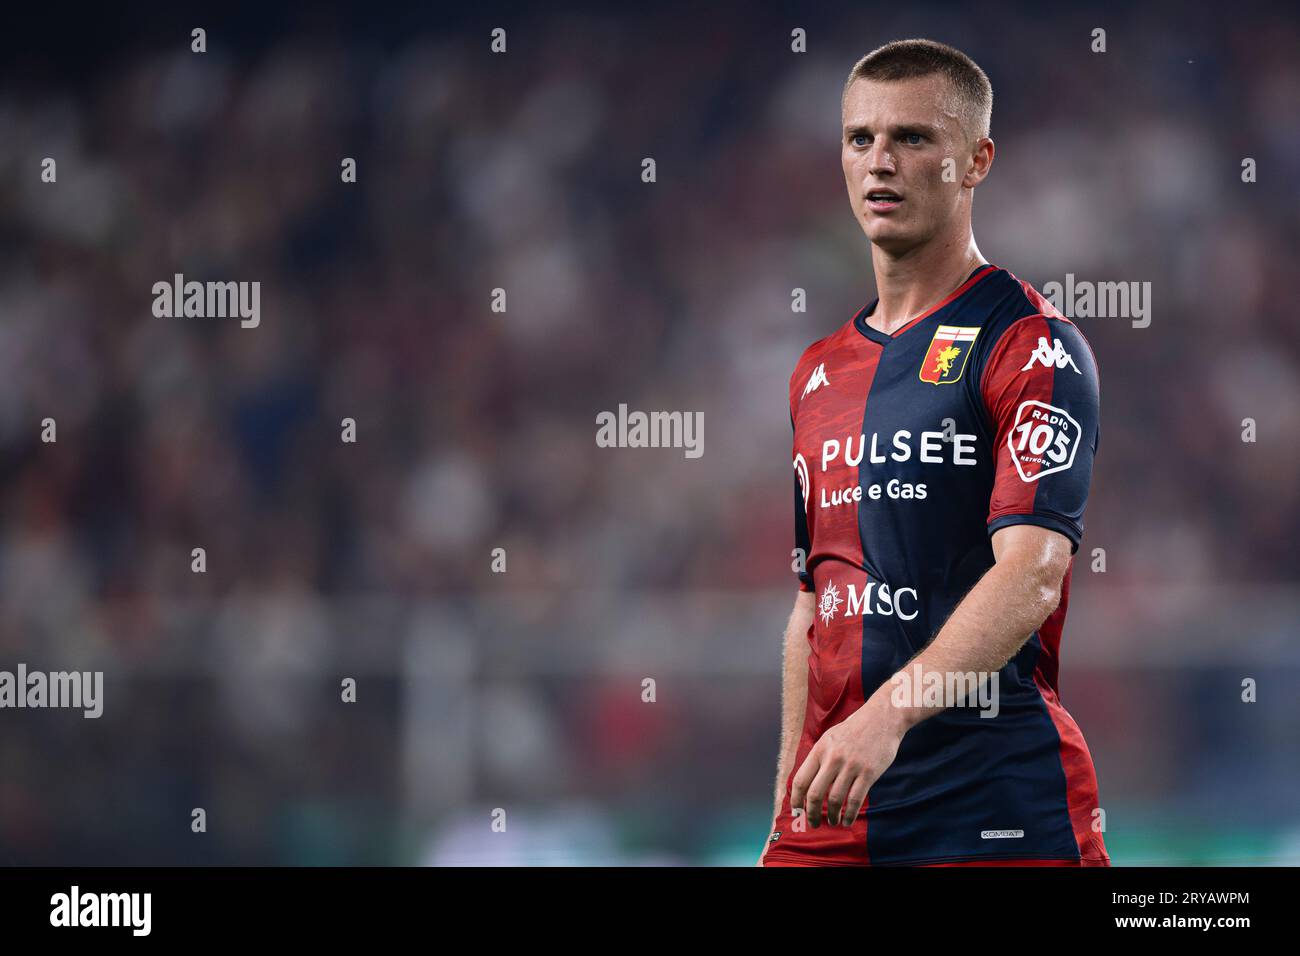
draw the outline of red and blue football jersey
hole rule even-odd
[[[1079,329],[1030,286],[996,266],[984,265],[943,302],[889,336],[866,324],[874,300],[839,330],[806,349],[789,383],[794,442],[796,546],[807,556],[800,587],[816,594],[816,613],[809,629],[807,715],[792,775],[825,730],[845,720],[928,643],[967,593],[995,562],[990,539],[999,528],[1027,522],[1060,532],[1078,549],[1099,433],[1099,388],[1095,358]],[[906,733],[894,762],[872,787],[861,814],[851,827],[794,827],[789,804],[790,780],[765,859],[778,863],[902,864],[1023,859],[1109,862],[1095,819],[1098,802],[1095,770],[1083,736],[1058,696],[1058,661],[1071,577],[1066,571],[1060,604],[999,673],[996,714],[965,706],[944,708]]]

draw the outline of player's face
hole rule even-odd
[[[930,76],[889,82],[859,79],[850,87],[843,107],[842,164],[853,212],[872,244],[897,255],[924,244],[945,229],[960,211],[969,142],[953,105],[953,96],[947,80],[939,74]],[[944,159],[952,159],[950,174],[945,178]]]

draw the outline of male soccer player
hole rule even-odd
[[[797,547],[807,557],[785,639],[783,723],[774,824],[760,861],[766,866],[924,864],[1110,865],[1101,835],[1095,770],[1081,731],[1059,700],[1057,673],[1073,556],[1078,548],[1099,430],[1098,376],[1094,356],[1080,331],[1029,285],[983,259],[971,235],[972,198],[995,158],[989,131],[992,90],[985,73],[962,52],[936,42],[907,39],[878,48],[853,66],[843,94],[842,164],[852,209],[871,244],[878,298],[802,354],[790,381]]]

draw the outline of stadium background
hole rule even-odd
[[[1300,30],[1286,7],[1240,4],[1221,14],[1181,7],[847,6],[819,8],[657,6],[654,11],[407,8],[16,11],[0,74],[0,666],[105,671],[105,714],[0,711],[0,863],[753,863],[767,829],[778,731],[780,635],[793,595],[787,378],[803,346],[834,329],[873,294],[867,244],[848,209],[838,161],[838,93],[855,58],[888,39],[926,35],[964,48],[992,76],[997,160],[973,207],[982,252],[1024,279],[1151,282],[1152,323],[1080,318],[1102,369],[1102,437],[1065,637],[1062,693],[1094,751],[1114,862],[1300,863],[1300,589],[1300,327],[1290,295],[1300,229]],[[595,447],[595,415],[620,404],[704,412],[704,455]],[[151,285],[180,271],[188,278],[262,282],[262,321],[153,318]],[[508,29],[508,54],[489,53],[494,26]],[[339,442],[342,417],[357,419],[359,443]],[[342,157],[357,158],[359,182],[340,183]],[[358,679],[358,702],[340,703],[341,678]],[[808,30],[808,54],[790,53],[792,28]],[[38,178],[44,156],[58,159],[57,185]],[[189,52],[193,26],[207,29],[207,54]],[[194,546],[207,548],[207,574],[189,572]],[[57,419],[58,444],[39,442],[44,417]],[[193,807],[207,810],[208,833],[190,833]],[[1090,52],[1092,28],[1106,28],[1108,52]],[[657,159],[658,182],[640,182],[644,156]],[[1258,161],[1258,183],[1241,182],[1242,158]],[[494,547],[506,548],[508,573],[490,572]],[[1242,679],[1258,681],[1258,703],[1242,704]],[[508,312],[490,311],[493,288],[508,290]],[[807,289],[808,312],[791,313],[794,287]],[[1242,418],[1257,419],[1258,442],[1241,441]],[[1107,572],[1089,570],[1091,549],[1105,548]],[[507,811],[507,832],[490,831],[493,808]],[[640,700],[645,677],[657,680],[657,702]]]

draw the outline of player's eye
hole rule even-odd
[[[854,146],[863,146],[868,145],[868,138],[866,134],[859,133],[854,135],[851,140]]]
[[[923,140],[923,136],[918,133],[909,133],[904,135],[904,141],[909,145],[919,145]]]

